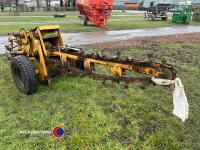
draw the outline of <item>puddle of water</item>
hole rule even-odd
[[[200,26],[175,26],[171,27],[167,27],[152,29],[142,29],[122,30],[111,31],[101,32],[93,32],[73,33],[64,33],[63,35],[64,41],[70,44],[74,45],[78,44],[82,45],[91,44],[97,43],[114,41],[123,40],[140,37],[145,37],[162,36],[171,35],[182,34],[191,33],[200,32]]]

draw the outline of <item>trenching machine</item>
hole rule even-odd
[[[126,58],[122,59],[117,56],[115,57],[106,57],[106,56],[86,51],[80,48],[72,47],[64,45],[58,25],[49,25],[45,26],[40,26],[35,28],[28,31],[24,29],[20,29],[20,30],[11,34],[9,38],[9,43],[6,47],[11,55],[11,69],[14,80],[18,88],[23,92],[27,94],[31,94],[37,91],[38,84],[38,80],[43,83],[50,84],[52,78],[59,74],[73,75],[86,76],[95,79],[104,81],[109,80],[116,82],[125,82],[125,85],[131,83],[135,82],[139,82],[148,84],[152,83],[151,77],[173,80],[176,78],[176,72],[172,65],[168,64],[165,60],[161,63],[157,63],[150,60],[146,61],[137,61],[131,58]],[[97,73],[95,69],[98,65],[102,65],[107,67],[111,70],[111,75],[105,75],[101,73]],[[146,76],[136,77],[130,76],[125,72],[135,72],[148,75]]]

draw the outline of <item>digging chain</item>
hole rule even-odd
[[[153,83],[151,79],[151,77],[128,77],[124,75],[125,76],[118,76],[104,75],[95,73],[94,68],[90,70],[83,70],[76,67],[74,67],[69,64],[67,64],[67,66],[63,68],[65,68],[65,74],[73,76],[79,76],[81,77],[86,76],[93,79],[98,80],[104,81],[111,80],[109,81],[120,83],[118,82],[123,82],[128,85],[129,83],[138,82],[149,85]],[[138,68],[146,66],[147,67],[152,65],[154,63],[150,61],[138,62],[140,61],[135,61],[131,58],[122,59],[117,56],[115,56],[111,58],[107,57],[104,55],[97,54],[91,53],[84,51],[81,49],[79,49],[79,50],[75,55],[79,56],[82,59],[90,58],[93,59],[98,60],[115,63],[124,64],[132,64]],[[177,77],[176,76],[176,71],[173,67],[172,65],[166,63],[164,64],[160,64],[161,68],[166,70],[171,73],[174,77],[173,78]],[[74,55],[74,52],[71,52],[67,50],[63,50],[66,52],[69,54],[70,54]]]

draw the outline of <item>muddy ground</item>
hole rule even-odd
[[[121,30],[117,30],[101,32],[90,32],[70,33],[66,33],[62,34],[63,38],[65,42],[66,43],[70,45],[85,45],[98,43],[107,42],[119,41],[133,39],[134,37],[134,40],[140,38],[145,37],[149,37],[153,38],[157,36],[162,36],[175,35],[182,34],[195,33],[200,32],[200,26],[190,26],[178,25],[174,25],[176,26],[168,27],[164,27],[152,29],[153,28],[143,29],[137,29]]]
[[[162,59],[167,59],[168,62],[172,64],[176,65],[177,61],[180,61],[184,63],[190,63],[199,68],[200,68],[200,58],[199,60],[200,52],[200,33],[192,33],[192,34],[170,35],[170,36],[148,37],[144,38],[132,39],[114,42],[108,42],[96,44],[86,45],[87,49],[96,51],[98,53],[105,55],[112,56],[110,57],[117,55],[118,51],[119,53],[120,51],[121,57],[133,57],[131,58],[142,60],[147,59],[147,55],[145,56],[144,57],[144,53],[148,54],[152,54],[154,60],[159,61]]]
[[[150,37],[142,38],[132,39],[117,41],[100,43],[96,44],[91,44],[87,46],[90,47],[95,47],[97,50],[98,48],[102,49],[106,48],[111,49],[121,48],[131,46],[145,46],[143,47],[151,46],[155,46],[156,42],[158,44],[160,42],[172,42],[192,44],[200,44],[200,33],[190,33],[188,34],[172,35],[166,36]]]

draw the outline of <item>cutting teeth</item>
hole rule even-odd
[[[101,57],[100,56],[97,52],[96,55],[97,57]]]
[[[134,59],[132,57],[128,57],[129,61],[132,61]]]
[[[121,52],[119,51],[117,51],[117,55],[116,53],[117,57],[119,57],[121,56]]]
[[[103,54],[98,55],[102,58],[103,58],[107,57]]]
[[[112,59],[118,59],[118,56],[114,55],[116,56],[112,56]]]
[[[148,61],[152,62],[153,60],[153,54],[149,54],[147,55],[148,57]]]

